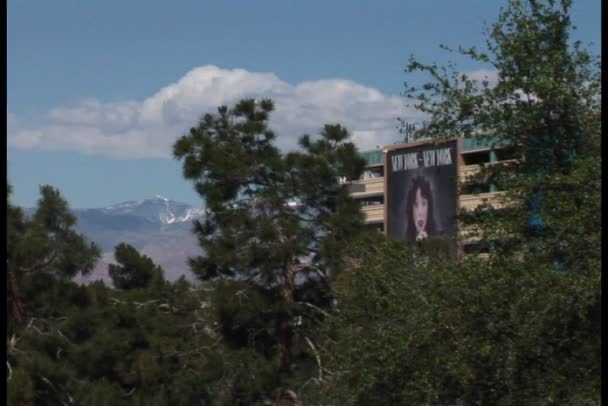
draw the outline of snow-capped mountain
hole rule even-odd
[[[110,281],[107,271],[108,264],[114,261],[113,255],[114,247],[122,241],[133,246],[163,268],[167,279],[175,280],[183,275],[193,281],[187,262],[188,257],[200,255],[202,252],[192,231],[192,221],[205,217],[205,210],[158,195],[152,198],[138,201],[128,201],[103,208],[81,209],[72,210],[77,218],[77,230],[99,245],[103,252],[103,256],[92,273],[81,281],[86,282],[99,279]]]
[[[114,263],[113,255],[115,246],[122,242],[130,244],[162,267],[168,280],[175,280],[184,275],[187,279],[195,281],[187,263],[189,257],[201,255],[202,251],[192,230],[192,224],[195,219],[202,219],[205,215],[205,209],[195,207],[158,195],[152,198],[138,201],[128,201],[103,208],[75,209],[71,210],[77,219],[75,229],[100,246],[103,256],[91,274],[80,279],[81,283],[101,279],[109,283],[108,263]],[[26,208],[26,215],[33,215],[35,208]]]
[[[160,195],[158,195],[153,198],[139,201],[129,201],[114,205],[101,209],[101,212],[108,215],[133,215],[147,220],[153,223],[158,223],[167,224],[188,222],[204,215],[204,209],[192,207],[184,203],[175,201]]]

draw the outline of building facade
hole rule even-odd
[[[386,161],[396,151],[420,150],[433,145],[430,141],[416,143],[391,145],[383,148],[362,152],[363,156],[367,162],[366,168],[361,178],[350,183],[351,195],[360,202],[367,225],[387,234],[387,213],[389,204],[384,200],[387,196],[387,178],[391,178],[389,172],[395,163]],[[494,185],[469,183],[469,179],[480,170],[481,165],[515,159],[509,147],[491,147],[489,142],[481,142],[475,139],[466,139],[460,138],[455,140],[457,144],[456,150],[457,172],[456,210],[472,210],[485,202],[492,204],[503,191],[497,190]],[[467,245],[473,247],[476,241],[472,240],[467,243],[465,238],[465,246],[460,248],[467,252]],[[393,185],[390,189],[394,195],[396,190]],[[464,231],[459,229],[459,235],[463,236]]]

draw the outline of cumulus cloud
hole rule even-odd
[[[480,69],[466,73],[469,79],[475,80],[479,83],[487,80],[489,87],[494,87],[498,82],[498,71],[496,70],[484,69]]]
[[[490,88],[494,87],[498,82],[499,78],[497,70],[480,69],[480,70],[472,71],[467,73],[468,77],[480,83],[483,81],[487,81]],[[513,93],[523,101],[530,101],[534,102],[539,101],[538,97],[533,94],[528,94],[524,92],[520,89],[518,89]]]
[[[420,113],[406,108],[403,97],[385,95],[376,89],[349,80],[328,79],[289,84],[272,73],[251,72],[243,69],[225,69],[208,65],[193,69],[177,81],[162,88],[147,99],[105,103],[95,100],[87,100],[75,106],[57,107],[47,112],[38,126],[9,128],[8,144],[20,148],[54,149],[73,150],[121,158],[170,158],[172,144],[206,112],[215,112],[219,105],[231,105],[245,97],[270,98],[275,101],[276,110],[271,117],[270,125],[277,132],[277,145],[285,150],[295,148],[298,137],[305,133],[316,134],[323,125],[329,123],[340,123],[350,130],[359,148],[367,149],[396,142],[400,139],[397,127],[397,116],[412,122],[422,120]]]

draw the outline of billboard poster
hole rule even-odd
[[[455,253],[457,202],[458,162],[458,140],[451,140],[437,144],[429,143],[398,147],[388,150],[386,156],[386,194],[385,198],[386,216],[386,231],[388,236],[404,239],[411,242],[423,240],[430,237],[442,237],[451,239],[453,251]]]

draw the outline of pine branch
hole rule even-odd
[[[297,301],[299,302],[295,302],[295,304],[299,304],[307,306],[314,309],[318,311],[327,317],[331,317],[329,316],[331,315],[322,309],[308,302],[307,302]]]

